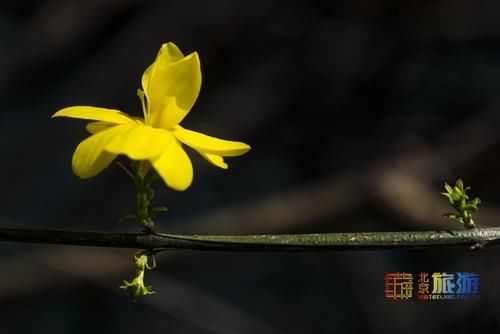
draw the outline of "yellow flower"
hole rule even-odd
[[[191,161],[181,145],[184,144],[192,148],[213,165],[224,169],[228,167],[223,158],[242,155],[249,150],[250,146],[244,143],[219,139],[183,128],[179,124],[189,112],[198,96],[201,84],[201,74],[199,57],[196,51],[185,57],[174,43],[163,44],[153,64],[147,68],[142,77],[142,90],[139,89],[137,93],[142,103],[144,118],[132,117],[118,110],[86,106],[73,106],[58,111],[51,117],[67,117],[94,120],[85,127],[92,135],[81,142],[75,150],[72,161],[72,167],[75,174],[83,179],[95,176],[107,167],[118,155],[123,154],[136,161],[149,162],[169,187],[181,191],[187,189],[193,181],[193,170]]]

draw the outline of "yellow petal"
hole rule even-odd
[[[124,154],[133,160],[143,160],[159,156],[170,144],[173,138],[171,134],[166,130],[153,128],[149,126],[141,125],[136,125],[131,127],[127,130],[113,137],[106,146],[105,150],[114,154]]]
[[[162,110],[153,114],[151,118],[153,126],[160,128],[166,129],[170,130],[178,124],[177,119],[182,118],[189,112],[181,109],[177,106],[177,102],[175,97],[167,97]]]
[[[228,166],[226,162],[225,164],[223,157],[220,156],[207,153],[204,153],[200,151],[197,152],[210,163],[215,166],[224,169],[228,169]]]
[[[142,77],[142,83],[143,89],[146,93],[149,89],[149,86],[153,72],[155,71],[155,67],[160,64],[163,66],[181,60],[184,56],[177,46],[174,43],[170,42],[162,45],[156,59],[154,63],[147,68]]]
[[[91,136],[82,141],[77,147],[73,155],[72,166],[74,173],[81,178],[84,179],[92,177],[98,174],[107,167],[114,159],[117,155],[104,151],[104,147],[108,144],[112,137],[128,129],[130,125],[118,125]]]
[[[112,126],[116,125],[116,124],[108,122],[98,121],[94,121],[96,122],[91,122],[86,125],[86,130],[91,133],[94,134],[104,130]],[[136,124],[143,125],[144,125],[144,119],[132,116],[130,117]]]
[[[182,191],[186,189],[191,185],[193,178],[193,168],[190,159],[177,139],[173,139],[171,143],[161,156],[155,159],[150,160],[154,168],[169,187],[175,190]]]
[[[99,121],[95,121],[95,122],[88,123],[86,126],[86,129],[89,133],[94,134],[95,134],[109,128],[110,126],[114,126],[116,124],[112,123]]]
[[[142,85],[148,101],[148,107],[153,126],[171,129],[181,121],[187,114],[194,104],[198,96],[201,85],[201,72],[198,54],[195,52],[185,57],[181,58],[182,54],[174,44],[171,43],[163,45],[154,63],[144,72],[142,80]]]
[[[67,117],[74,118],[107,122],[115,124],[121,124],[134,123],[134,120],[127,115],[118,110],[87,106],[74,106],[72,107],[64,108],[55,113],[52,117]]]
[[[181,126],[177,125],[174,130],[173,133],[178,140],[200,152],[223,156],[238,156],[243,154],[250,150],[250,146],[244,143],[240,142],[224,140],[213,137],[200,133],[182,128]]]

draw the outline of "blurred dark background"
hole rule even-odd
[[[500,200],[498,173],[500,165],[500,6],[499,1],[397,1],[393,0],[327,1],[202,1],[70,0],[28,1],[2,1],[0,7],[0,140],[2,188],[0,206],[0,225],[134,231],[138,226],[117,223],[121,216],[134,210],[133,184],[115,165],[93,179],[82,181],[72,174],[70,163],[74,148],[87,135],[82,121],[49,118],[56,111],[64,106],[89,105],[114,108],[140,116],[140,105],[135,93],[143,71],[153,60],[162,42],[173,41],[186,53],[199,51],[204,81],[199,99],[183,125],[190,129],[251,144],[254,149],[245,156],[229,159],[229,171],[217,170],[190,151],[195,167],[195,181],[189,190],[180,194],[158,184],[157,204],[166,204],[171,210],[156,221],[163,231],[182,233],[283,233],[447,229],[460,227],[440,217],[449,208],[440,194],[443,182],[462,177],[485,202],[475,220],[485,226],[498,224]],[[135,303],[117,286],[132,275],[132,251],[3,243],[0,247],[0,333],[15,333],[388,333],[411,332],[438,333],[500,332],[500,287],[499,248],[475,252],[460,248],[412,251],[264,254],[173,251],[159,255],[159,268],[145,278],[159,293]],[[473,271],[481,274],[481,299],[477,301],[389,301],[383,296],[385,272]]]

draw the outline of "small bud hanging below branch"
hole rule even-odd
[[[154,255],[149,256],[143,253],[145,252],[140,252],[134,256],[135,264],[135,273],[133,278],[131,282],[124,280],[123,284],[120,288],[127,290],[134,301],[137,301],[140,297],[156,293],[156,292],[152,290],[152,286],[146,286],[144,283],[144,277],[146,269],[154,269],[156,266]],[[149,259],[151,258],[152,264],[148,264]]]

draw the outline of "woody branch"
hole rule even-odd
[[[319,251],[360,250],[374,250],[466,246],[472,249],[482,249],[485,245],[492,246],[500,244],[500,227],[484,228],[476,228],[465,230],[460,230],[384,232],[338,233],[304,234],[274,234],[252,235],[185,235],[158,233],[125,233],[90,231],[78,231],[55,229],[27,229],[0,227],[0,241],[49,244],[125,248],[149,250],[155,251],[172,249],[177,250],[184,249],[193,250],[216,251],[266,252]]]

